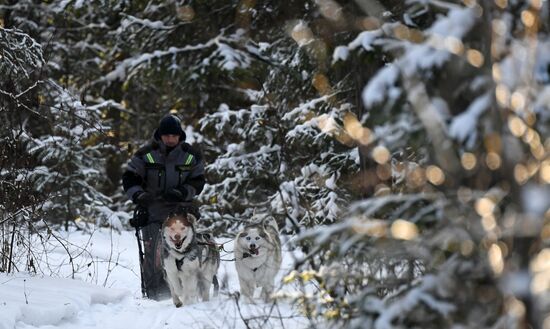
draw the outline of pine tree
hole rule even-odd
[[[384,55],[387,63],[379,68],[367,82],[361,94],[366,111],[361,118],[361,137],[374,132],[373,144],[363,146],[376,165],[363,171],[365,185],[379,184],[386,167],[391,164],[392,184],[389,189],[374,186],[375,195],[351,205],[343,221],[328,228],[317,228],[302,236],[318,249],[302,262],[302,270],[286,277],[287,282],[315,282],[319,288],[312,298],[305,294],[299,298],[307,314],[323,316],[337,327],[377,328],[406,327],[436,328],[461,326],[475,328],[540,326],[546,306],[536,302],[548,293],[540,284],[546,270],[531,265],[540,262],[546,252],[540,248],[548,242],[547,231],[548,201],[530,199],[536,192],[548,199],[547,161],[547,117],[541,114],[549,60],[537,54],[544,48],[528,48],[534,37],[544,42],[548,37],[547,5],[498,2],[469,2],[465,4],[432,1],[424,4],[412,2],[395,22],[378,22],[351,42],[337,46],[333,56],[346,61],[355,60],[359,54]],[[533,53],[534,65],[514,73],[523,64],[517,53]]]
[[[21,156],[23,146],[18,139],[24,132],[24,127],[29,115],[35,113],[33,106],[34,96],[38,85],[36,81],[37,72],[44,64],[42,47],[38,44],[27,34],[19,30],[0,27],[0,54],[3,58],[0,62],[0,74],[4,77],[0,82],[0,118],[3,123],[0,127],[0,253],[0,272],[8,272],[17,270],[13,261],[16,257],[15,246],[21,236],[21,229],[26,227],[26,223],[40,214],[39,209],[45,197],[41,192],[34,189],[30,173],[34,164],[32,160]]]
[[[352,193],[347,178],[358,171],[359,158],[356,150],[333,140],[327,132],[317,130],[318,125],[329,125],[333,121],[342,119],[351,106],[346,100],[337,97],[343,87],[337,86],[332,91],[327,85],[327,76],[321,72],[316,73],[318,59],[314,49],[292,39],[293,32],[298,39],[301,32],[295,32],[302,24],[299,18],[313,14],[307,9],[314,4],[306,2],[292,2],[278,5],[262,3],[257,7],[272,12],[271,19],[259,14],[251,16],[250,25],[257,29],[250,31],[248,42],[252,45],[258,45],[255,56],[251,58],[251,66],[259,85],[254,89],[248,91],[250,105],[245,107],[240,104],[220,103],[216,112],[205,116],[201,121],[201,129],[208,149],[216,155],[214,162],[207,167],[209,182],[201,197],[204,204],[205,220],[221,232],[226,232],[228,227],[236,227],[243,222],[251,221],[254,216],[275,216],[288,233],[299,232],[305,228],[335,222],[344,204],[350,200]],[[336,183],[342,177],[343,184]],[[317,46],[323,48],[319,40]]]
[[[48,118],[53,124],[52,130],[47,134],[36,136],[25,134],[20,137],[26,148],[27,156],[31,156],[37,159],[37,164],[30,176],[38,191],[48,191],[49,196],[44,208],[47,214],[45,219],[53,223],[65,222],[65,229],[68,229],[68,224],[76,219],[83,219],[87,222],[91,222],[99,224],[110,224],[120,228],[120,220],[109,211],[105,212],[105,207],[110,205],[111,199],[98,190],[105,176],[104,172],[105,168],[103,154],[105,150],[105,145],[101,144],[94,145],[94,138],[106,128],[100,125],[97,111],[85,107],[66,90],[57,85],[57,95],[54,90],[48,91],[56,105],[52,107],[42,107],[43,111],[49,111]]]
[[[11,59],[6,70],[6,85],[10,88],[18,88],[5,96],[11,96],[12,102],[7,104],[5,111],[21,112],[7,120],[20,128],[14,135],[19,158],[24,160],[8,159],[12,164],[21,162],[26,164],[24,176],[28,180],[42,201],[41,210],[46,211],[43,218],[58,223],[65,221],[65,226],[79,216],[104,224],[112,220],[119,225],[119,219],[106,209],[111,201],[100,190],[104,172],[103,157],[108,149],[96,140],[105,127],[99,121],[99,114],[96,108],[83,106],[77,98],[75,79],[69,62],[74,54],[72,45],[66,43],[69,39],[65,37],[58,40],[57,29],[49,25],[65,18],[58,3],[46,4],[23,1],[4,8],[3,19],[12,29],[1,30],[10,33],[15,38],[25,38],[19,44],[7,37],[7,58]],[[27,64],[26,68],[15,60]],[[31,49],[18,48],[23,46]]]

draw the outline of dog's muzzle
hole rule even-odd
[[[183,243],[187,237],[188,236],[184,236],[180,241],[177,241],[171,238],[172,241],[177,249],[180,249],[182,247]]]
[[[249,251],[250,255],[258,255],[259,253],[259,248],[249,248]]]

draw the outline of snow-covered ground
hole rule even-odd
[[[175,308],[170,299],[158,302],[141,298],[137,244],[134,232],[124,231],[120,233],[107,229],[99,229],[90,234],[79,231],[57,233],[57,240],[54,235],[46,239],[34,236],[31,241],[41,248],[34,254],[39,260],[38,275],[23,273],[6,275],[0,273],[0,329],[63,328],[100,328],[105,329],[128,328],[136,329],[177,328],[305,328],[309,323],[294,306],[287,302],[265,303],[258,301],[254,303],[236,302],[234,293],[239,289],[238,280],[233,261],[233,254],[222,252],[222,261],[218,275],[221,287],[219,296],[209,301],[179,308]],[[283,266],[275,282],[281,282],[281,278],[292,269],[294,257],[286,250],[283,255]],[[231,240],[223,246],[229,251],[233,250]],[[68,251],[75,258],[69,263]],[[65,241],[63,247],[58,240]]]

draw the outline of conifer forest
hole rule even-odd
[[[135,207],[122,190],[122,175],[130,158],[153,134],[163,116],[170,113],[180,117],[187,141],[204,156],[206,185],[194,201],[200,212],[200,225],[219,239],[233,239],[243,226],[259,216],[276,220],[285,251],[299,254],[275,283],[280,288],[272,300],[290,306],[304,319],[306,328],[433,328],[550,329],[550,0],[17,0],[0,0],[0,275],[0,281],[18,273],[53,276],[46,246],[49,240],[60,244],[65,232],[108,230],[114,235],[133,230],[129,222]],[[67,248],[65,257],[74,269],[80,255]],[[255,322],[245,321],[245,328],[270,328]],[[138,254],[134,240],[129,253]]]

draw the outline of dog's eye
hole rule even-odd
[[[250,237],[246,237],[246,240],[250,240],[251,238]]]
[[[257,237],[254,239],[258,240],[261,238],[259,237]]]

